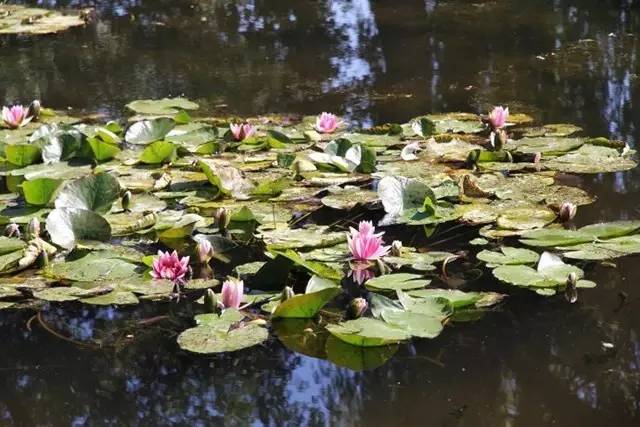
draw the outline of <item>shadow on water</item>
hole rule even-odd
[[[325,110],[339,112],[360,125],[404,120],[422,113],[454,110],[483,111],[489,104],[503,103],[547,122],[574,122],[589,134],[621,139],[635,147],[640,133],[640,4],[637,0],[469,1],[412,0],[240,1],[40,1],[23,2],[48,7],[96,7],[96,19],[87,27],[44,38],[8,37],[0,39],[0,96],[6,103],[40,98],[53,107],[96,110],[117,118],[123,105],[131,99],[183,94],[202,103],[210,112],[246,115],[273,112],[315,113]],[[42,321],[66,340],[43,328],[39,321],[27,322],[34,312],[3,312],[0,316],[0,425],[440,425],[445,426],[636,425],[640,416],[640,292],[636,258],[622,259],[616,267],[595,266],[590,274],[600,287],[582,294],[576,306],[523,294],[512,294],[509,303],[475,323],[455,325],[434,341],[421,340],[400,347],[386,364],[363,372],[291,351],[276,339],[257,349],[212,357],[194,357],[176,349],[175,334],[189,323],[187,313],[169,305],[146,306],[133,310],[46,307]],[[600,201],[578,213],[576,225],[602,220],[637,218],[640,192],[638,170],[606,175],[567,177],[597,195]],[[602,342],[613,343],[613,349],[602,348]]]

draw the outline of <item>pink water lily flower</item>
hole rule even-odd
[[[200,263],[205,264],[209,262],[213,255],[214,251],[212,245],[207,239],[203,239],[197,242],[196,251],[198,259]]]
[[[244,292],[244,284],[242,280],[230,278],[223,282],[221,294],[221,303],[224,308],[231,308],[238,309],[240,306],[243,298]]]
[[[165,279],[173,281],[175,283],[180,283],[184,282],[187,273],[190,256],[183,257],[179,257],[175,249],[172,253],[159,251],[157,257],[155,257],[152,266],[152,270],[151,274],[154,279]]]
[[[3,107],[2,112],[2,119],[5,125],[11,129],[15,129],[24,126],[32,120],[32,116],[28,116],[28,108],[24,107],[20,105],[15,105],[11,107]]]
[[[353,259],[360,261],[368,261],[378,259],[388,254],[391,246],[383,246],[383,241],[381,237],[384,233],[375,233],[375,228],[370,221],[360,221],[358,231],[351,227],[348,239],[348,245]]]
[[[349,269],[348,275],[353,281],[359,285],[363,284],[367,281],[375,277],[375,273],[369,268],[371,266],[367,263],[356,263],[350,266],[350,271]]]
[[[242,124],[230,124],[230,130],[233,136],[236,141],[241,141],[245,139],[250,137],[255,134],[256,130],[255,126],[247,123]]]
[[[509,115],[509,111],[508,107],[504,108],[501,106],[497,106],[490,112],[488,117],[488,121],[491,127],[495,130],[504,128],[507,122]]]
[[[343,123],[335,114],[324,112],[316,118],[315,128],[318,132],[326,134],[332,133]]]

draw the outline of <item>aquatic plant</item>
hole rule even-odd
[[[2,119],[5,125],[10,128],[13,129],[19,128],[31,122],[32,117],[28,115],[29,109],[21,105],[15,105],[10,107],[6,107],[6,106],[2,108]]]
[[[509,116],[509,107],[505,108],[501,106],[495,106],[488,116],[488,122],[492,129],[492,130],[496,131],[505,127],[507,123]]]
[[[154,279],[166,279],[176,283],[183,283],[188,272],[189,256],[184,257],[180,257],[175,249],[172,253],[167,252],[158,251],[158,255],[154,260],[151,274]]]
[[[224,308],[231,308],[236,309],[240,308],[242,301],[244,293],[244,282],[241,280],[233,278],[229,278],[223,282],[220,302]]]
[[[334,133],[338,128],[338,127],[342,125],[342,121],[335,115],[331,113],[323,112],[316,119],[315,124],[315,128],[319,133],[326,134]]]
[[[347,238],[350,251],[353,259],[359,261],[372,261],[384,257],[390,251],[390,246],[384,246],[382,236],[385,232],[376,233],[371,221],[360,221],[358,229],[350,228],[350,233]]]
[[[242,141],[254,135],[257,129],[252,125],[247,123],[241,124],[233,124],[233,123],[229,125],[230,131],[236,141]]]

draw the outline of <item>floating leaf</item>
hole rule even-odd
[[[57,190],[62,181],[48,178],[39,178],[37,179],[23,182],[22,187],[25,199],[29,204],[37,206],[48,206],[52,200]]]
[[[90,210],[69,208],[55,208],[48,216],[46,220],[46,228],[50,236],[53,243],[67,249],[72,249],[79,240],[89,240],[108,241],[111,237],[111,228],[108,222],[100,215]]]
[[[147,120],[143,120],[135,123],[129,127],[125,135],[125,140],[131,144],[146,145],[156,141],[162,140],[175,126],[175,122],[171,119],[165,118],[157,118],[159,119]]]
[[[138,265],[126,261],[107,252],[98,251],[90,253],[83,257],[72,261],[57,262],[49,264],[44,270],[44,274],[48,277],[58,280],[67,280],[81,282],[93,282],[116,281],[123,279],[128,279],[133,280],[140,277]]]
[[[38,146],[30,144],[11,144],[4,146],[5,157],[8,162],[14,165],[21,167],[27,166],[40,161],[41,159],[41,150]]]
[[[430,284],[430,280],[426,280],[422,275],[406,273],[394,273],[376,277],[367,281],[366,286],[369,290],[380,291],[402,290],[419,289],[426,287]]]
[[[323,288],[314,287],[314,282],[322,281],[322,279],[314,276],[310,281],[305,294],[300,295],[296,295],[280,303],[276,308],[272,316],[274,318],[310,318],[315,317],[320,310],[330,301],[342,292],[341,288],[337,286],[334,282],[327,281],[330,285]]]
[[[477,258],[487,263],[487,267],[492,268],[501,265],[509,265],[534,264],[538,262],[539,256],[537,253],[527,249],[504,246],[500,248],[501,252],[495,252],[487,250],[484,250],[478,253]]]
[[[165,98],[157,100],[136,100],[126,105],[127,108],[135,113],[149,115],[173,115],[178,113],[182,110],[195,110],[199,108],[199,105],[185,98]]]
[[[245,317],[236,310],[228,309],[219,316],[213,314],[196,316],[196,321],[200,324],[196,327],[188,329],[180,334],[177,340],[181,349],[194,353],[207,354],[230,352],[248,348],[266,341],[268,337],[268,332],[264,327],[254,324],[241,325],[236,328],[231,327]]]
[[[140,162],[147,164],[160,164],[171,160],[175,155],[176,146],[172,143],[167,141],[156,141],[146,146],[140,156]]]
[[[112,205],[119,197],[121,190],[118,180],[108,173],[99,173],[67,182],[60,191],[56,199],[55,204],[56,208],[63,208],[89,210],[99,213],[107,213],[111,209]]]
[[[79,12],[68,13],[64,14],[53,10],[37,8],[32,8],[16,5],[0,5],[0,34],[32,34],[37,35],[55,33],[65,30],[72,27],[81,26],[86,23]]]
[[[371,318],[363,317],[358,319],[339,323],[340,324],[331,324],[327,326],[327,330],[335,337],[351,345],[363,347],[374,347],[395,344],[408,339],[412,336],[399,328],[391,326],[385,322]]]

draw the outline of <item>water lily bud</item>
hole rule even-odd
[[[216,222],[220,231],[222,231],[226,230],[230,222],[230,216],[229,211],[225,208],[220,208],[216,211],[215,216]]]
[[[130,210],[131,201],[132,197],[132,193],[129,191],[127,191],[123,194],[122,199],[122,207],[125,212],[129,212]]]
[[[214,252],[213,248],[211,244],[208,240],[203,239],[199,240],[196,246],[196,252],[198,259],[201,264],[207,264],[212,257]]]
[[[46,250],[41,250],[36,261],[39,267],[44,267],[48,265],[49,263],[49,258],[48,254]]]
[[[283,302],[295,296],[295,293],[292,287],[286,286],[283,290],[281,296],[281,301]]]
[[[27,115],[35,120],[37,120],[41,111],[41,102],[38,100],[34,100],[29,106]]]
[[[368,305],[367,301],[363,298],[359,297],[354,299],[350,302],[349,309],[349,314],[354,318],[358,318],[362,316],[366,311],[368,309]]]
[[[565,297],[568,302],[572,304],[576,302],[578,298],[577,287],[577,277],[575,273],[571,272],[568,276],[566,284],[565,293]]]
[[[18,224],[14,223],[9,223],[5,228],[5,236],[10,237],[15,237],[20,238],[21,236],[20,228],[19,228]]]
[[[568,202],[564,202],[561,206],[558,214],[560,221],[565,222],[569,221],[574,218],[577,212],[577,207],[575,204]]]
[[[392,242],[392,243],[390,252],[392,256],[394,256],[398,257],[402,255],[402,251],[403,245],[401,241],[397,240],[396,240]]]
[[[29,221],[26,232],[27,238],[29,240],[37,238],[40,236],[41,229],[41,225],[39,219],[35,217]]]
[[[207,290],[204,296],[204,304],[206,312],[213,313],[217,313],[219,310],[219,305],[217,296],[212,289],[207,289]]]

